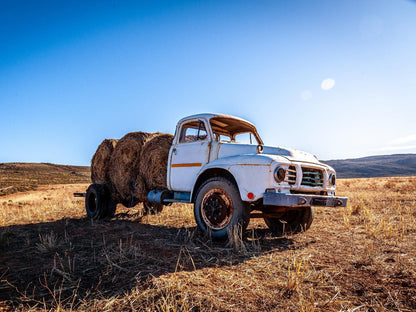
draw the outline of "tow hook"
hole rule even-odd
[[[307,201],[304,197],[300,197],[298,200],[298,205],[305,205]]]

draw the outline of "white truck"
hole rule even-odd
[[[305,152],[285,148],[264,146],[262,141],[254,125],[243,119],[227,115],[210,113],[190,116],[182,119],[178,122],[172,145],[169,152],[167,171],[167,189],[149,191],[148,198],[150,205],[168,205],[175,202],[186,203],[193,203],[195,220],[201,230],[215,238],[225,238],[234,226],[239,225],[244,229],[248,225],[250,218],[263,218],[267,226],[277,235],[287,232],[294,233],[309,229],[314,217],[314,206],[345,207],[348,198],[335,196],[336,173],[333,168],[318,161],[317,157]]]

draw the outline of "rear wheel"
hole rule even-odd
[[[237,225],[241,225],[243,230],[246,228],[249,222],[250,214],[249,210],[241,199],[240,195],[236,186],[231,182],[225,178],[220,177],[216,177],[208,180],[200,187],[197,193],[194,208],[194,214],[197,225],[206,234],[210,233],[212,237],[220,239],[226,238],[230,229]]]
[[[102,219],[107,217],[111,217],[114,215],[116,208],[116,204],[110,199],[109,192],[105,185],[99,184],[91,184],[88,188],[86,193],[85,204],[87,215],[92,219]]]
[[[266,224],[272,232],[276,235],[282,235],[286,233],[291,234],[298,233],[302,231],[306,231],[311,225],[313,221],[314,217],[314,211],[313,207],[305,207],[300,209],[292,210],[288,210],[284,215],[277,218],[263,218]]]

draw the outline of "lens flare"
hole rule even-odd
[[[329,90],[333,88],[335,84],[335,80],[331,78],[326,78],[328,79],[324,79],[321,83],[321,88],[324,90]]]

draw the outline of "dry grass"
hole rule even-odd
[[[228,242],[215,242],[197,232],[191,205],[172,205],[157,215],[141,216],[137,207],[127,210],[120,205],[113,220],[94,222],[86,219],[82,200],[71,198],[72,191],[83,191],[87,185],[56,186],[4,197],[0,207],[0,308],[12,310],[117,311],[367,311],[416,311],[416,197],[416,178],[395,178],[359,179],[338,180],[338,193],[350,197],[350,202],[347,208],[317,208],[314,224],[306,233],[277,238],[271,236],[262,220],[252,220],[243,237],[239,228],[230,231]]]
[[[66,184],[64,185],[56,185],[50,186],[42,185],[35,191],[22,192],[11,195],[0,197],[0,225],[4,230],[4,227],[14,225],[22,225],[30,223],[51,222],[62,219],[63,217],[72,218],[82,217],[84,213],[84,198],[73,198],[73,192],[85,192],[89,184]]]

